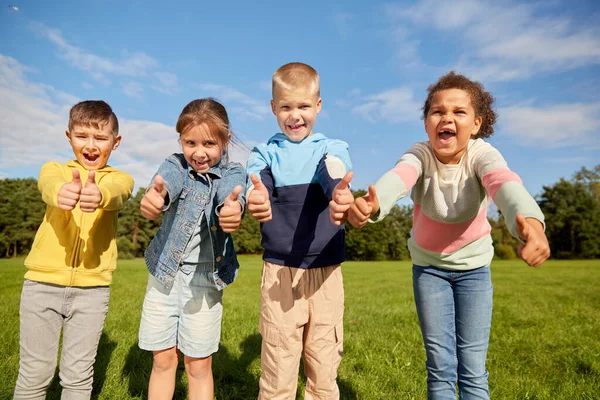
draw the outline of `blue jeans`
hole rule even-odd
[[[427,383],[428,399],[456,399],[456,382],[461,400],[480,399],[489,399],[488,378],[486,367],[486,358],[489,341],[491,323],[493,291],[489,266],[483,267],[468,271],[453,271],[432,267],[424,267],[413,265],[413,285],[415,301],[426,352]]]

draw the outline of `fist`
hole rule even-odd
[[[143,216],[148,219],[153,220],[160,216],[165,203],[165,199],[167,192],[163,178],[158,174],[155,179],[155,183],[145,194],[141,201],[140,209]]]
[[[241,222],[242,214],[242,207],[238,199],[238,197],[242,190],[242,186],[236,186],[231,193],[227,196],[219,213],[219,224],[224,232],[233,232],[238,229]]]
[[[58,194],[57,200],[58,208],[66,211],[70,211],[74,209],[80,198],[82,187],[79,170],[73,168],[72,173],[72,181],[66,183],[59,189]]]
[[[250,213],[257,221],[262,223],[270,221],[272,217],[271,207],[268,190],[256,175],[252,174],[250,177],[254,187],[247,198],[248,210]]]
[[[336,186],[332,194],[332,198],[329,204],[330,206],[330,219],[334,225],[338,226],[343,224],[347,218],[347,213],[354,200],[351,190],[349,189],[349,185],[353,176],[353,172],[348,172]]]
[[[95,171],[91,170],[89,173],[88,178],[85,185],[81,191],[79,203],[80,203],[80,209],[84,212],[93,212],[99,207],[102,200],[102,195],[98,187],[95,182]]]

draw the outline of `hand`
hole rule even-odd
[[[379,205],[374,184],[368,187],[368,194],[364,196],[357,198],[351,206],[348,212],[348,220],[351,224],[353,226],[357,228],[361,228],[368,222],[369,218],[379,210]]]
[[[350,181],[353,177],[353,172],[349,171],[336,186],[332,194],[332,199],[329,204],[330,208],[330,219],[333,224],[338,226],[343,224],[347,218],[348,214],[348,210],[354,201],[353,195],[349,188]]]
[[[529,266],[536,267],[541,265],[550,255],[550,250],[548,241],[543,229],[543,226],[541,222],[534,218],[524,218],[521,214],[516,217],[517,230],[518,236],[526,242],[519,249],[519,257],[523,259]]]
[[[140,207],[142,215],[147,219],[154,220],[160,216],[165,203],[165,199],[167,192],[163,178],[158,174],[155,179],[155,183],[146,193],[142,199]]]
[[[219,223],[224,233],[225,232],[233,232],[238,229],[241,222],[242,211],[242,207],[238,199],[238,197],[242,190],[242,186],[236,186],[228,196],[227,196],[219,213]]]
[[[248,210],[250,213],[257,221],[262,223],[270,221],[272,217],[271,207],[268,190],[256,175],[251,174],[250,178],[254,187],[247,198]]]
[[[82,189],[82,184],[80,178],[80,172],[76,169],[72,169],[72,181],[66,183],[62,185],[58,192],[57,200],[58,208],[62,210],[69,211],[74,209],[76,205],[80,198],[80,194]]]
[[[88,178],[85,185],[81,191],[80,200],[80,208],[82,212],[93,212],[99,207],[102,200],[102,195],[98,187],[95,182],[95,171],[91,170],[89,173]]]

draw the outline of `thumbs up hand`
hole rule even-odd
[[[224,232],[233,232],[238,229],[241,222],[242,212],[242,207],[238,199],[238,197],[242,190],[242,186],[236,186],[228,196],[227,196],[219,213],[219,224]]]
[[[532,218],[525,218],[521,215],[516,216],[517,231],[518,235],[525,243],[518,251],[519,255],[529,266],[536,267],[541,265],[550,255],[550,250],[548,241],[543,229],[542,223],[536,219]]]
[[[57,199],[58,208],[67,211],[73,210],[80,198],[82,187],[79,170],[73,168],[72,173],[72,181],[66,183],[62,185],[58,192]]]
[[[86,212],[93,212],[99,207],[102,200],[102,195],[98,187],[95,182],[95,170],[90,170],[88,176],[88,178],[85,185],[81,191],[80,198],[80,207],[81,211]]]
[[[270,221],[272,217],[271,207],[268,190],[258,177],[253,174],[250,177],[254,188],[250,193],[247,200],[248,206],[248,210],[250,213],[257,221],[262,223]]]
[[[353,176],[353,172],[349,171],[336,186],[332,194],[332,198],[329,204],[330,206],[330,219],[332,223],[338,226],[343,224],[347,218],[348,214],[347,213],[354,200],[352,193],[349,187],[350,182]]]
[[[375,187],[374,185],[370,185],[368,189],[368,194],[362,197],[355,199],[354,204],[352,204],[348,213],[348,220],[355,228],[361,228],[368,222],[369,218],[379,210],[379,205]]]
[[[148,219],[153,220],[159,217],[164,206],[167,193],[163,178],[159,174],[155,178],[155,184],[149,189],[141,200],[140,209],[143,216]]]

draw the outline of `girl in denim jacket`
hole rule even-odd
[[[149,399],[169,399],[173,397],[179,352],[183,353],[189,388],[189,398],[213,399],[212,354],[217,351],[220,339],[222,311],[222,289],[235,279],[239,267],[230,233],[239,227],[245,203],[245,171],[241,164],[226,161],[226,149],[231,139],[228,116],[224,106],[211,98],[191,101],[183,110],[176,125],[183,154],[173,154],[159,167],[147,192],[141,202],[141,212],[144,217],[153,220],[164,214],[161,226],[144,254],[150,274],[143,306],[139,336],[139,348],[153,352],[153,363],[148,392]]]

